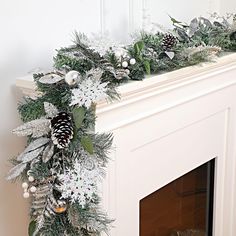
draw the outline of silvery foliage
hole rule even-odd
[[[128,76],[129,73],[127,69],[125,69],[119,68],[121,69],[116,69],[115,74],[115,76],[114,77],[118,80],[126,79],[130,79],[129,74]]]
[[[34,151],[39,149],[45,145],[50,141],[50,139],[45,137],[40,137],[42,138],[39,138],[31,142],[20,155],[18,155],[17,159],[18,161],[22,161],[27,160],[26,156],[31,153],[34,152]]]
[[[191,37],[201,29],[201,27],[207,28],[209,29],[213,27],[213,26],[210,20],[207,19],[203,17],[197,17],[199,18],[195,18],[191,21],[187,31],[188,36]]]
[[[59,75],[54,73],[49,73],[51,74],[47,74],[43,76],[39,79],[39,82],[43,84],[52,84],[57,83],[64,79],[65,78]]]
[[[188,42],[192,36],[193,37],[199,30],[200,32],[201,28],[209,29],[213,27],[213,25],[209,19],[202,17],[197,17],[199,18],[194,18],[190,23],[190,25],[186,25],[185,23],[179,22],[173,24],[175,28],[173,34],[181,41],[183,41]]]
[[[100,179],[102,174],[102,170],[97,166],[94,168],[90,170],[86,168],[83,167],[78,159],[76,159],[74,163],[72,168],[67,168],[64,172],[63,174],[58,175],[58,179],[61,183],[58,187],[58,188],[61,192],[62,196],[60,196],[64,199],[69,199],[72,203],[77,202],[83,207],[85,207],[85,204],[91,201],[93,197],[94,194],[97,194],[97,184]]]
[[[44,102],[44,109],[46,113],[46,117],[49,118],[51,118],[57,115],[58,114],[58,110],[53,104],[46,102]]]
[[[75,158],[78,158],[80,165],[81,163],[82,168],[84,168],[90,171],[93,170],[99,166],[104,166],[105,164],[103,162],[99,161],[96,155],[97,154],[90,154],[82,148],[81,148],[79,152],[75,155]],[[100,168],[100,173],[104,178],[105,173],[104,172],[102,168]],[[102,174],[104,173],[104,175]]]
[[[215,12],[211,14],[211,19],[212,17],[214,21],[213,23],[214,25],[220,27],[218,26],[225,28],[231,28],[233,26],[234,29],[235,19],[236,14],[234,13],[226,13],[226,15],[224,16],[219,15],[219,14]],[[230,20],[232,20],[232,25],[230,24]]]
[[[93,218],[89,218],[91,219],[88,219],[88,221],[86,225],[87,229],[91,232],[97,232],[106,231],[106,228],[104,226],[104,224],[103,224],[99,221]]]
[[[30,165],[32,166],[38,162],[40,157],[42,158],[43,162],[46,162],[50,160],[54,153],[54,146],[52,142],[47,138],[40,138],[33,141],[17,158],[17,160],[21,162],[10,170],[8,176],[7,175],[7,180],[11,180],[19,176],[26,168],[28,163],[32,164]],[[36,145],[33,147],[34,143]]]
[[[103,99],[107,98],[107,87],[108,83],[102,83],[100,79],[102,75],[102,71],[97,69],[92,69],[86,74],[84,79],[80,83],[79,87],[72,89],[72,96],[70,106],[77,105],[82,106],[84,106],[89,109],[92,104],[92,103],[96,103]]]
[[[6,179],[11,180],[19,176],[26,168],[29,162],[31,167],[39,161],[40,157],[45,163],[50,160],[54,153],[54,146],[50,138],[41,136],[47,135],[50,131],[50,119],[47,118],[55,116],[58,112],[57,108],[53,104],[45,102],[44,107],[46,114],[46,118],[43,117],[26,123],[13,130],[13,133],[19,136],[27,136],[31,135],[33,138],[37,138],[31,142],[20,155],[18,155],[17,159],[20,163],[14,167],[10,170]]]
[[[44,146],[41,147],[36,149],[32,151],[28,152],[23,155],[22,160],[23,163],[30,162],[34,160],[36,158],[42,153],[45,148]]]
[[[187,30],[183,29],[177,27],[177,32],[182,39],[186,39],[190,38],[196,34],[203,28],[204,28],[207,30],[214,29],[214,27],[218,27],[224,29],[230,29],[233,25],[231,26],[230,22],[229,24],[229,19],[233,17],[235,15],[231,14],[227,14],[226,17],[219,16],[217,13],[213,13],[211,16],[213,19],[212,23],[209,19],[202,17],[194,18],[190,23],[190,24],[187,28]]]
[[[31,209],[33,210],[33,214],[36,218],[37,225],[33,235],[34,236],[38,235],[38,234],[40,230],[43,226],[46,218],[51,218],[55,213],[53,210],[54,206],[58,203],[53,195],[53,188],[52,184],[45,183],[47,184],[43,184],[37,187],[37,189],[36,193],[33,194],[33,199]]]
[[[51,139],[40,137],[42,138],[39,138],[30,143],[22,153],[17,157],[17,161],[21,162],[10,170],[7,177],[7,180],[11,180],[19,176],[26,168],[28,163],[31,162],[40,156],[45,148],[45,146],[50,140]]]
[[[27,165],[27,163],[21,163],[17,165],[10,170],[7,177],[6,176],[6,180],[11,180],[19,176],[25,169]]]
[[[202,46],[202,45],[195,47],[190,47],[183,50],[182,55],[184,55],[188,57],[188,59],[190,59],[198,54],[202,53],[206,57],[210,60],[214,58],[221,50],[221,48],[216,46]]]
[[[172,60],[174,58],[175,54],[173,51],[165,51],[165,54]]]
[[[42,159],[44,163],[48,162],[52,157],[54,153],[54,146],[53,142],[50,142],[49,144],[44,150],[42,154]]]
[[[36,219],[37,221],[37,226],[35,230],[36,231],[34,231],[32,236],[37,236],[39,232],[39,231],[43,226],[45,222],[45,218],[44,215],[42,215]],[[42,235],[40,234],[40,236],[44,236]]]
[[[13,130],[13,133],[17,135],[18,136],[27,136],[32,135],[33,139],[34,138],[40,137],[49,133],[50,129],[50,120],[49,120],[45,118],[40,118],[26,123]]]
[[[58,112],[57,108],[52,104],[47,102],[44,103],[44,108],[46,113],[46,117],[42,117],[38,119],[27,122],[13,130],[13,133],[19,136],[32,136],[32,138],[36,138],[46,135],[50,132],[50,119],[47,119],[54,117]]]

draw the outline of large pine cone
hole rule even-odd
[[[172,49],[175,45],[177,42],[177,41],[176,37],[170,34],[166,34],[163,38],[161,45],[164,51],[168,51]]]
[[[60,149],[68,147],[69,144],[71,139],[73,138],[73,129],[71,116],[64,112],[59,112],[58,115],[51,119],[51,132],[53,143]]]

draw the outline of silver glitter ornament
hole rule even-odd
[[[72,86],[78,83],[81,78],[81,76],[79,72],[77,71],[71,70],[73,71],[69,71],[65,76],[65,80],[68,85]]]

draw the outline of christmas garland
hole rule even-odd
[[[10,171],[7,179],[12,180],[20,177],[23,181],[23,198],[31,198],[31,209],[30,213],[32,221],[29,226],[29,235],[55,236],[66,235],[72,236],[99,235],[103,232],[109,233],[109,225],[113,222],[100,209],[100,202],[98,188],[99,181],[104,177],[110,149],[112,144],[112,134],[95,134],[96,104],[101,100],[106,99],[113,100],[119,98],[116,87],[120,84],[130,80],[142,80],[145,74],[158,73],[165,71],[169,71],[203,62],[210,61],[223,51],[236,51],[236,18],[233,14],[223,17],[213,14],[211,21],[202,17],[193,19],[189,25],[171,18],[173,26],[173,30],[166,30],[161,27],[153,33],[143,31],[135,37],[134,42],[127,46],[119,46],[106,40],[90,40],[83,35],[76,33],[74,45],[69,47],[60,49],[54,59],[55,63],[55,68],[54,72],[34,74],[34,78],[40,95],[35,99],[26,96],[18,108],[24,124],[13,130],[17,136],[27,136],[28,144],[24,151],[11,161],[15,165]]]

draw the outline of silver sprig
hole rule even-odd
[[[51,118],[57,115],[58,114],[58,110],[53,104],[48,102],[44,102],[44,109],[46,113],[46,117],[49,118]]]
[[[26,123],[13,130],[13,133],[19,136],[27,136],[32,135],[33,139],[34,138],[40,137],[49,133],[50,129],[50,120],[49,120],[45,118],[40,118]]]

